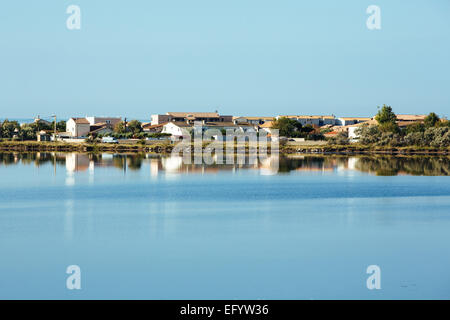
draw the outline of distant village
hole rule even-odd
[[[151,116],[151,122],[140,122],[136,120],[128,121],[119,117],[99,117],[95,116],[79,117],[73,117],[65,121],[61,121],[57,123],[42,119],[38,116],[34,120],[34,124],[45,129],[36,132],[35,140],[42,141],[60,141],[77,143],[84,142],[88,139],[99,138],[105,143],[112,142],[116,143],[125,142],[132,143],[143,139],[152,140],[173,140],[181,138],[184,130],[192,129],[195,123],[201,123],[203,129],[218,129],[222,131],[230,129],[245,133],[262,131],[271,136],[275,121],[283,118],[292,120],[299,124],[299,127],[307,128],[308,135],[294,139],[301,141],[313,136],[315,140],[325,140],[335,137],[340,134],[345,133],[351,140],[356,141],[358,137],[355,131],[363,124],[376,124],[377,122],[374,117],[337,117],[333,115],[280,115],[272,117],[244,116],[221,115],[217,112],[168,112],[164,114],[156,114]],[[398,127],[403,128],[414,124],[423,123],[427,115],[416,115],[396,114],[396,120]],[[12,138],[20,140],[19,131],[16,127]],[[29,124],[20,124],[24,126]]]

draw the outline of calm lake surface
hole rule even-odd
[[[50,153],[0,154],[0,299],[308,299],[450,299],[450,159],[446,157],[384,157],[300,156],[280,159],[279,171],[268,162],[251,165],[183,165],[179,157],[162,158],[151,155],[101,155]],[[68,290],[66,286],[68,265],[80,265],[82,277],[82,290]],[[366,267],[377,264],[381,269],[381,290],[368,290]]]

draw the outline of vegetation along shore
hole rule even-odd
[[[168,142],[161,142],[148,145],[144,144],[117,144],[95,143],[79,143],[79,144],[60,142],[15,141],[2,141],[0,144],[0,152],[95,152],[126,153],[171,153],[175,145]],[[357,144],[349,144],[345,145],[333,144],[319,144],[303,145],[291,144],[289,142],[280,144],[279,151],[282,154],[309,153],[320,154],[399,154],[450,155],[450,147],[442,148],[427,146],[398,146],[400,147]],[[208,144],[204,144],[203,151],[208,151]],[[248,144],[245,144],[245,151],[248,152]],[[191,151],[194,152],[194,147],[191,143]],[[268,152],[271,152],[269,144]]]
[[[194,133],[194,124],[202,123],[201,129],[213,130],[216,134],[211,137],[216,145],[222,143],[224,136],[230,132],[249,137],[266,136],[272,141],[277,141],[281,154],[306,153],[342,154],[450,154],[450,121],[432,112],[427,115],[396,115],[390,106],[383,105],[373,118],[345,118],[306,116],[246,117],[223,116],[216,113],[168,113],[164,115],[152,115],[152,123],[142,123],[136,120],[124,121],[119,118],[100,118],[96,117],[72,118],[67,121],[48,122],[38,118],[31,124],[20,124],[16,121],[3,120],[0,124],[0,151],[27,152],[33,151],[40,152],[50,151],[67,152],[107,152],[122,153],[139,152],[170,153],[181,138],[186,142],[184,148],[190,148],[194,151],[193,143],[189,146],[189,139],[197,139]],[[203,142],[203,151],[215,153],[214,147],[208,142]],[[245,152],[249,152],[249,143],[235,142],[244,147]],[[267,147],[270,153],[271,142]]]

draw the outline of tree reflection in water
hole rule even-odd
[[[211,172],[247,169],[248,170],[261,170],[274,169],[274,173],[282,174],[297,171],[324,172],[342,170],[354,170],[382,176],[387,176],[403,174],[412,175],[443,176],[450,176],[450,156],[371,156],[311,155],[280,156],[278,168],[268,168],[268,161],[260,161],[256,164],[252,164],[247,161],[237,164],[219,164],[215,163],[210,165],[204,164],[184,164],[181,157],[174,157],[140,153],[132,154],[105,154],[83,153],[57,153],[41,152],[39,153],[0,153],[0,166],[15,165],[19,164],[40,166],[46,164],[55,166],[65,166],[68,171],[82,171],[90,167],[110,167],[124,170],[141,170],[144,163],[148,163],[152,171],[164,171],[189,173],[200,172]]]

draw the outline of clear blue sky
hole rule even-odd
[[[39,114],[45,116],[55,113],[60,117],[95,115],[126,116],[130,118],[148,119],[151,114],[169,111],[218,111],[223,114],[244,115],[310,114],[334,114],[340,116],[372,116],[378,104],[390,104],[396,113],[426,113],[432,111],[447,116],[450,104],[450,0],[370,0],[314,0],[307,1],[291,0],[182,0],[160,1],[52,0],[40,1],[6,0],[0,4],[0,117],[32,117]],[[382,30],[371,31],[366,28],[366,8],[372,4],[381,6]],[[71,3],[81,6],[81,30],[71,31],[66,28],[66,9]]]

